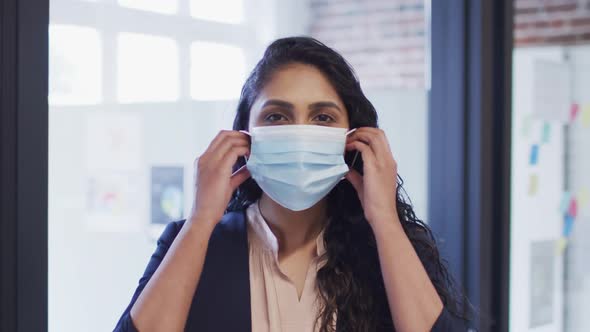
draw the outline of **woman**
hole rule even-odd
[[[463,298],[455,292],[428,227],[416,218],[411,206],[404,200],[396,164],[383,131],[377,128],[377,112],[364,95],[352,69],[338,53],[312,38],[296,37],[277,40],[270,45],[244,85],[232,131],[221,131],[195,163],[195,197],[190,216],[184,221],[170,223],[162,235],[130,304],[117,325],[116,331],[320,331],[466,331],[466,321],[462,317]]]

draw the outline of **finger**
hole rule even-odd
[[[251,176],[249,171],[246,166],[246,165],[241,166],[236,172],[233,173],[230,179],[230,185],[232,189],[232,191],[234,190],[246,180]]]
[[[237,133],[243,136],[237,136],[227,132],[224,133],[220,132],[213,142],[209,146],[200,156],[195,159],[194,163],[195,169],[203,167],[210,164],[214,165],[222,161],[224,156],[233,146],[249,147],[249,141],[246,134],[241,133]]]
[[[360,152],[363,160],[363,164],[365,168],[368,165],[374,165],[375,159],[375,155],[370,146],[363,142],[357,140],[355,141],[349,142],[346,146],[346,150],[349,151],[356,150]]]
[[[246,138],[242,137],[227,137],[217,145],[216,150],[209,152],[211,155],[211,159],[215,162],[221,162],[225,155],[229,152],[236,147],[245,147],[249,148],[249,142]]]
[[[389,167],[390,164],[394,164],[396,163],[391,149],[389,143],[385,134],[381,129],[375,128],[364,128],[365,130],[359,132],[358,136],[355,138],[364,142],[369,141],[369,145],[373,152],[376,157],[376,163],[381,166],[385,167]]]
[[[248,135],[245,134],[241,132],[232,130],[221,130],[215,137],[211,142],[205,152],[210,151],[216,151],[221,143],[228,137],[248,139]]]
[[[346,179],[350,182],[360,196],[362,194],[363,186],[363,178],[356,170],[352,169],[350,169],[350,170],[345,176]]]
[[[231,168],[236,162],[239,157],[246,156],[249,154],[250,150],[248,146],[234,146],[231,150],[227,152],[223,158],[219,163],[219,167],[221,167],[225,169],[231,169]]]
[[[389,144],[384,134],[381,130],[374,128],[361,128],[352,134],[348,137],[348,142],[356,140],[359,140],[369,145],[373,151],[376,155],[380,155],[384,153],[391,153],[389,148]]]

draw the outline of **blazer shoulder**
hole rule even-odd
[[[212,237],[216,237],[220,235],[228,233],[233,234],[240,234],[246,232],[245,211],[234,211],[225,213],[219,222],[215,227],[212,234]],[[169,246],[171,244],[182,228],[186,223],[186,219],[174,221],[167,224],[157,243],[162,244]]]
[[[246,230],[246,224],[245,209],[240,211],[233,211],[227,212],[216,226],[216,229],[221,232],[242,232]]]
[[[159,238],[157,242],[158,246],[164,245],[169,248],[172,243],[184,225],[186,220],[179,220],[177,221],[173,221],[168,223]]]

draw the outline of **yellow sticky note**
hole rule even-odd
[[[562,255],[567,247],[568,243],[568,242],[567,238],[563,237],[560,237],[556,242],[556,248],[557,254]]]
[[[590,194],[586,188],[581,188],[577,193],[576,195],[579,206],[580,207],[585,207],[589,202],[590,198]]]
[[[538,190],[538,178],[537,174],[531,174],[529,178],[529,188],[528,192],[529,196],[535,196]]]
[[[581,115],[581,122],[584,128],[585,127],[590,127],[590,105],[585,105],[582,110]]]

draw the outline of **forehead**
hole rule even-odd
[[[295,103],[312,103],[320,100],[327,101],[332,101],[342,106],[342,102],[336,91],[330,82],[319,69],[310,65],[296,63],[288,65],[276,71],[262,89],[259,95],[258,101],[261,102],[268,99],[281,99]]]

